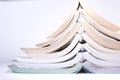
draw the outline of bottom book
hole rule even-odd
[[[18,73],[25,73],[38,74],[36,73],[41,74],[70,74],[77,73],[81,70],[82,66],[82,63],[78,63],[72,66],[60,69],[49,69],[49,66],[48,69],[37,69],[33,68],[35,69],[31,68],[23,68],[17,67],[17,66],[13,64],[8,66],[13,72]]]

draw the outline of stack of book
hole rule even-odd
[[[20,56],[12,60],[12,64],[8,66],[13,72],[20,73],[40,73],[44,74],[53,73],[63,73],[61,74],[70,73],[79,73],[79,72],[83,66],[83,68],[85,72],[98,73],[120,73],[120,27],[117,26],[111,23],[100,16],[86,4],[85,0],[77,0],[73,9],[70,15],[66,20],[54,33],[47,37],[48,40],[42,43],[36,44],[37,48],[22,48],[22,50],[28,55],[26,56]],[[79,17],[80,18],[84,18],[85,22],[80,21]]]

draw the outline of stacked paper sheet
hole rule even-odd
[[[13,72],[20,73],[38,73],[45,74],[52,73],[56,74],[75,73],[79,73],[82,67],[86,72],[95,73],[120,73],[120,27],[117,26],[111,23],[100,16],[86,4],[85,0],[77,0],[73,9],[70,15],[62,25],[55,32],[46,38],[48,39],[48,40],[42,43],[36,44],[37,47],[33,48],[23,48],[21,49],[25,52],[27,56],[20,56],[12,60],[11,65],[9,65],[9,67]],[[80,18],[82,18],[86,21],[84,22],[81,21]]]

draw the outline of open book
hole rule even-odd
[[[75,6],[74,6],[70,15],[62,25],[53,33],[49,36],[47,38],[48,40],[42,43],[38,43],[35,48],[22,48],[22,49],[26,54],[26,56],[19,56],[11,61],[11,64],[7,66],[14,72],[17,73],[28,73],[53,74],[68,74],[79,73],[82,68],[85,72],[90,73],[120,73],[120,27],[117,26],[106,20],[100,16],[86,4],[85,0],[76,0]],[[79,18],[83,18],[86,22],[79,21]]]

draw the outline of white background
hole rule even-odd
[[[75,0],[14,0],[10,0],[6,1],[2,0],[0,2],[0,63],[6,63],[13,59],[17,56],[24,54],[26,54],[19,48],[24,48],[35,47],[34,45],[42,41],[49,35],[59,27],[64,21],[68,16],[75,2]],[[92,6],[95,11],[96,9],[97,13],[98,13],[110,21],[118,25],[120,25],[120,9],[119,11],[120,0],[86,0],[90,6]]]
[[[25,54],[20,48],[29,47],[35,47],[34,45],[42,41],[49,35],[54,31],[62,24],[69,14],[74,4],[75,0],[25,0],[27,1],[23,0],[9,0],[3,1],[5,0],[0,0],[0,62],[1,66],[3,63],[5,64],[9,62],[11,60],[20,55]],[[111,75],[105,76],[107,75],[103,76],[93,75],[94,76],[87,75],[79,76],[75,75],[73,76],[69,75],[67,76],[59,75],[59,77],[55,75],[48,75],[48,77],[45,76],[47,75],[22,75],[12,76],[12,74],[7,74],[9,75],[4,75],[1,77],[0,75],[0,80],[41,80],[50,80],[49,78],[52,77],[51,80],[93,80],[107,80],[107,78],[111,79],[112,80],[116,78],[116,76],[115,76],[112,77]],[[119,7],[120,3],[120,0],[85,0],[89,3],[88,4],[92,6],[94,10],[95,10],[101,15],[107,19],[115,24],[120,25],[120,11]],[[119,76],[119,75],[117,76],[118,78]]]

